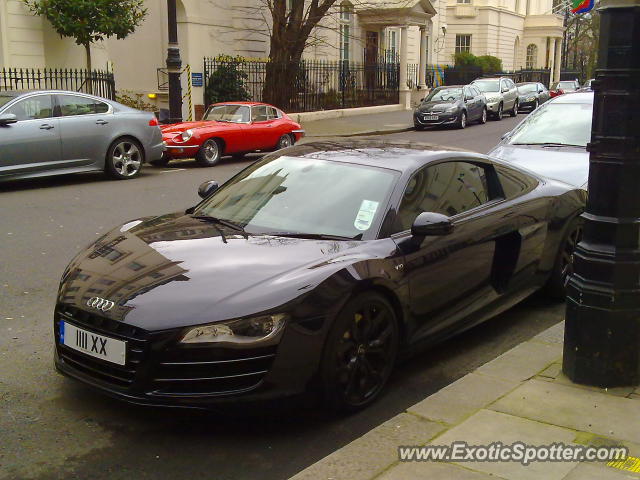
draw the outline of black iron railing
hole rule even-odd
[[[112,72],[96,70],[91,71],[80,69],[56,69],[4,68],[0,70],[0,91],[7,90],[37,90],[50,89],[75,91],[89,93],[106,98],[115,99],[115,80]]]
[[[220,98],[219,93],[223,71],[238,84],[228,90],[234,92],[246,92],[248,98],[253,101],[267,101],[289,112],[300,112],[390,104],[399,103],[399,64],[381,61],[366,63],[339,61],[305,60],[296,63],[279,64],[266,61],[247,61],[236,59],[204,58],[205,86],[205,104],[209,104],[213,101],[231,101],[235,98]],[[268,69],[270,74],[287,81],[269,82],[267,74]]]

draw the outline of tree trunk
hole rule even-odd
[[[85,44],[86,60],[87,75],[86,80],[86,84],[87,92],[91,94],[93,93],[93,77],[92,72],[91,49],[91,44]]]

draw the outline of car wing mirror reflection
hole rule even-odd
[[[448,216],[433,212],[422,212],[415,220],[411,228],[412,235],[416,237],[435,236],[443,236],[452,233],[454,229],[454,224]]]
[[[219,183],[213,180],[208,181],[204,182],[199,186],[198,191],[198,195],[203,199],[208,197],[214,193],[219,187]]]

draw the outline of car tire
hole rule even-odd
[[[504,104],[500,103],[497,111],[494,117],[496,121],[501,121],[503,117],[503,105]]]
[[[196,161],[200,166],[207,167],[211,167],[219,163],[222,155],[222,150],[221,145],[219,141],[215,139],[209,139],[204,142],[196,155]]]
[[[583,221],[578,218],[573,221],[568,228],[562,240],[554,265],[552,273],[545,287],[546,292],[549,297],[559,300],[564,299],[566,295],[566,283],[568,276],[572,270],[574,249],[580,241],[582,237]]]
[[[483,111],[478,121],[479,124],[486,124],[487,122],[487,117],[488,115],[486,107],[482,109],[484,110]]]
[[[534,104],[534,106],[532,110],[532,111],[537,109],[539,106],[539,101],[537,98]]]
[[[390,377],[397,355],[399,339],[399,326],[394,309],[384,296],[374,292],[365,292],[355,296],[347,302],[338,314],[327,336],[320,369],[321,380],[325,400],[330,407],[338,411],[353,412],[366,407],[377,399]]]
[[[467,116],[466,112],[462,111],[460,115],[457,123],[457,127],[460,129],[462,129],[466,128],[467,120]]]
[[[292,135],[286,134],[280,137],[277,144],[276,149],[279,150],[290,147],[294,144],[294,141],[291,136]]]
[[[112,179],[122,180],[134,178],[140,173],[144,159],[144,151],[140,143],[132,138],[128,137],[123,137],[114,141],[108,148],[105,160],[105,171]]]
[[[510,113],[511,115],[511,117],[516,117],[518,114],[518,108],[519,106],[517,101],[516,101]]]
[[[153,160],[149,162],[152,165],[156,167],[166,167],[169,163],[171,158],[163,157],[161,159]]]

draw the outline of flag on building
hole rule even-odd
[[[571,11],[576,14],[579,13],[584,13],[588,12],[594,8],[595,0],[572,0],[572,5],[573,7]]]

